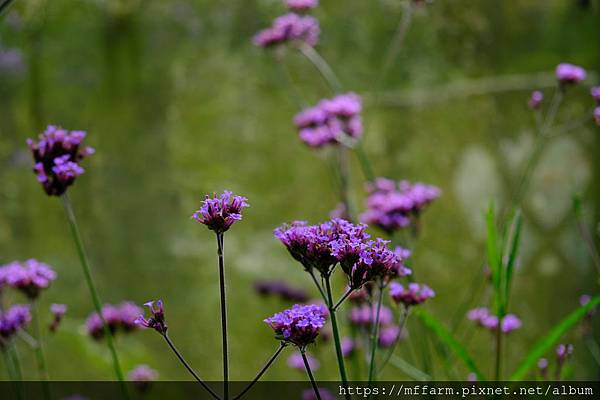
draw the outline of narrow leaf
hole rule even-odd
[[[591,310],[600,303],[600,295],[594,297],[585,305],[578,308],[551,329],[548,334],[538,341],[524,358],[510,378],[510,380],[522,380],[533,366],[536,365],[539,358],[543,357],[546,352],[553,348],[562,336],[572,328]]]
[[[510,245],[506,267],[506,272],[505,293],[504,297],[505,301],[505,307],[507,307],[509,299],[513,272],[519,250],[522,226],[522,216],[519,210],[517,210],[513,219],[511,226],[509,240]]]
[[[418,381],[431,381],[432,377],[401,358],[394,355],[390,360],[391,364],[403,372],[408,376]]]
[[[455,355],[463,361],[469,370],[477,375],[478,380],[483,381],[487,380],[478,368],[466,349],[435,317],[423,310],[419,310],[415,313],[422,320],[427,327],[435,333],[440,340],[444,343],[453,351]]]

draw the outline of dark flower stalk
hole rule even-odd
[[[36,299],[31,302],[32,327],[34,336],[36,342],[34,347],[40,376],[40,379],[43,381],[42,386],[45,400],[51,399],[51,393],[49,383],[49,377],[47,365],[44,353],[40,329],[39,312]]]
[[[313,375],[308,361],[305,352],[305,348],[301,348],[300,350],[307,374],[308,374],[310,381],[316,397],[319,400],[321,400],[321,397]]]
[[[220,297],[221,311],[222,339],[223,367],[224,389],[224,399],[227,400],[229,397],[229,387],[228,354],[227,316],[226,293],[226,288],[224,270],[224,250],[223,233],[217,233],[216,236],[217,240],[219,267]]]
[[[343,386],[344,386],[346,395],[346,399],[350,399],[347,388],[348,388],[348,382],[344,359],[336,316],[336,311],[333,306],[332,290],[331,292],[330,277],[326,275],[325,279],[327,295],[327,303],[329,308],[332,325],[332,329],[339,371]]]
[[[373,381],[375,376],[375,359],[377,344],[379,327],[381,310],[382,302],[383,298],[384,286],[380,280],[379,288],[375,319],[372,329],[370,338],[371,344],[370,349],[371,353],[370,357],[369,366],[368,381],[370,385]]]
[[[247,393],[262,376],[270,367],[280,354],[285,347],[287,346],[286,342],[282,341],[279,347],[276,351],[267,362],[250,383],[243,391],[233,398],[233,400],[237,400]]]
[[[71,201],[66,191],[61,197],[65,212],[71,231],[78,253],[86,282],[93,302],[94,307],[97,313],[102,320],[107,345],[111,354],[112,361],[115,374],[120,383],[121,388],[123,395],[126,399],[129,397],[124,381],[124,377],[120,365],[117,353],[114,344],[112,334],[102,314],[102,304],[95,285],[81,236],[76,218]]]

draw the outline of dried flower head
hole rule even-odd
[[[165,321],[163,303],[161,299],[157,301],[150,301],[144,304],[149,309],[151,316],[147,319],[145,319],[144,315],[141,313],[135,321],[135,323],[146,328],[151,328],[157,331],[162,335],[166,334],[168,328]]]
[[[38,181],[48,195],[59,196],[65,193],[68,187],[73,184],[76,178],[85,172],[79,164],[84,158],[94,153],[94,149],[90,147],[81,147],[82,143],[86,135],[84,131],[68,131],[56,126],[50,125],[38,138],[38,140],[28,139],[27,143],[33,155],[34,163],[33,171],[37,176]]]
[[[0,268],[0,280],[2,283],[22,291],[28,298],[33,299],[37,298],[43,289],[48,288],[51,282],[56,279],[57,274],[50,266],[34,259],[30,259],[24,262],[12,262]]]
[[[272,328],[276,334],[276,339],[291,343],[301,348],[303,348],[314,341],[325,324],[328,315],[328,311],[324,305],[313,304],[305,305],[300,305],[296,304],[291,309],[287,309],[264,320],[264,322]]]
[[[292,42],[296,42],[303,43],[312,47],[317,44],[320,32],[319,22],[311,16],[290,13],[278,17],[273,21],[272,26],[257,33],[254,38],[254,44],[260,47],[267,48],[277,45]]]
[[[207,194],[200,209],[193,214],[192,218],[205,225],[210,229],[218,233],[222,233],[226,231],[237,221],[242,220],[242,210],[249,206],[245,197],[234,195],[229,191],[224,191],[218,198],[216,192],[211,199]]]

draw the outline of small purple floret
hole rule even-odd
[[[407,285],[403,285],[394,281],[390,286],[390,295],[397,304],[402,304],[407,307],[418,305],[435,296],[435,292],[427,285],[415,283],[410,283]]]
[[[149,309],[151,316],[147,319],[145,319],[144,315],[141,313],[135,321],[136,324],[144,327],[154,329],[162,335],[166,334],[168,328],[165,321],[164,313],[164,309],[162,299],[157,301],[150,301],[144,304]]]
[[[307,305],[300,305],[296,304],[291,309],[287,309],[264,320],[264,322],[268,325],[276,332],[276,339],[291,343],[302,348],[314,342],[325,323],[328,316],[328,311],[324,305],[311,304]]]
[[[193,214],[192,218],[205,225],[210,229],[219,234],[223,233],[229,229],[235,222],[242,219],[242,210],[249,206],[245,197],[234,195],[229,191],[225,191],[218,198],[216,192],[211,199],[207,194],[200,209]]]

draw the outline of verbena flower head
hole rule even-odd
[[[556,351],[557,360],[560,364],[564,363],[567,359],[573,352],[574,348],[572,344],[559,344],[556,348],[555,353]]]
[[[276,339],[291,343],[301,348],[303,348],[309,344],[313,343],[319,334],[319,332],[324,326],[328,315],[328,311],[324,305],[311,304],[307,305],[300,305],[296,304],[291,309],[287,309],[264,320],[264,322],[272,328],[276,334]]]
[[[282,281],[257,281],[254,285],[256,292],[263,296],[274,295],[279,297],[283,300],[295,302],[304,302],[308,300],[308,294],[302,289],[289,286],[288,284]]]
[[[63,318],[67,311],[67,306],[64,304],[50,304],[50,311],[53,317],[53,319],[49,326],[49,330],[54,333],[58,328]]]
[[[303,371],[305,370],[305,367],[302,355],[299,351],[292,353],[290,357],[288,357],[287,361],[287,365],[291,368]],[[320,364],[318,360],[313,356],[309,352],[305,353],[309,366],[313,372],[320,368]]]
[[[361,306],[352,308],[349,314],[349,320],[352,325],[360,327],[371,327],[375,323],[377,306],[375,305],[370,306],[366,304]],[[392,324],[394,319],[392,310],[383,304],[379,314],[379,321],[380,325],[385,326]]]
[[[594,119],[597,125],[600,126],[600,106],[599,106],[595,108],[593,114]]]
[[[377,178],[374,183],[370,184],[367,188],[369,195],[367,199],[367,209],[361,216],[361,221],[369,225],[374,225],[390,234],[400,229],[408,227],[411,223],[411,219],[419,216],[431,202],[441,195],[441,190],[434,186],[421,183],[411,183],[407,181],[401,181],[397,183],[391,180],[384,178]]]
[[[300,12],[309,10],[317,7],[319,3],[319,0],[285,0],[285,4],[290,10]]]
[[[379,278],[383,279],[390,276],[394,276],[397,272],[403,270],[397,265],[403,262],[396,254],[387,247],[390,242],[379,238],[373,241],[370,241],[363,245],[360,251],[358,261],[352,267],[350,271],[349,278],[351,287],[358,288],[368,282]]]
[[[96,339],[100,339],[104,337],[104,328],[103,319],[111,333],[115,333],[121,330],[124,332],[130,332],[139,328],[136,319],[143,310],[132,302],[124,302],[117,305],[105,304],[102,307],[102,318],[95,312],[90,315],[86,321],[86,327],[89,335]]]
[[[30,305],[16,304],[4,311],[0,311],[0,349],[4,347],[7,341],[11,339],[17,332],[25,328],[31,321]]]
[[[193,218],[217,233],[222,233],[226,231],[237,221],[242,220],[242,210],[249,206],[245,197],[234,195],[229,191],[224,191],[218,198],[215,193],[212,198],[207,195],[200,209],[193,214]]]
[[[30,259],[24,262],[13,262],[1,268],[0,274],[4,283],[21,291],[31,299],[37,298],[42,290],[48,288],[51,282],[56,279],[57,274],[50,266],[34,259]]]
[[[254,38],[254,44],[260,47],[266,48],[290,42],[300,42],[313,47],[317,44],[320,32],[319,22],[311,16],[290,13],[276,18],[273,22],[272,26],[257,33]]]
[[[50,125],[38,138],[38,140],[28,139],[27,143],[33,155],[34,163],[33,170],[43,188],[48,195],[59,196],[65,193],[68,187],[73,184],[77,177],[84,173],[84,169],[80,166],[80,162],[86,157],[94,153],[94,149],[90,147],[82,147],[82,143],[86,135],[84,131],[68,131],[56,126]]]
[[[380,330],[378,339],[378,343],[380,347],[387,348],[393,346],[394,344],[400,337],[401,330],[399,326],[393,325],[388,326],[383,326]]]
[[[543,101],[544,96],[542,92],[538,90],[537,90],[533,92],[532,93],[528,103],[529,108],[535,110],[539,109]]]
[[[575,65],[567,63],[560,63],[556,68],[556,76],[560,83],[565,84],[574,84],[578,83],[582,81],[586,78],[586,71],[582,67]]]
[[[158,379],[159,375],[157,371],[144,364],[142,364],[137,366],[128,373],[128,379],[134,383],[137,389],[143,392],[147,390],[152,382]]]
[[[353,355],[355,350],[355,344],[353,340],[349,337],[343,337],[341,341],[341,345],[342,355],[345,357],[349,357]]]
[[[498,325],[498,317],[490,313],[490,311],[486,308],[482,307],[470,310],[467,315],[469,320],[476,322],[478,326],[482,327],[492,332],[496,332]],[[501,333],[507,334],[522,327],[522,322],[515,314],[507,314],[502,318],[500,327]]]
[[[331,144],[336,144],[345,140],[357,140],[361,137],[363,132],[362,119],[360,114],[362,110],[362,99],[356,94],[352,92],[338,95],[330,99],[323,99],[315,106],[307,108],[295,116],[294,123],[298,129],[300,138],[307,145],[314,148],[319,148]]]
[[[407,307],[418,305],[435,296],[435,292],[427,285],[415,283],[410,283],[407,285],[403,285],[394,281],[390,286],[390,295],[397,304],[402,304]]]
[[[165,321],[164,313],[164,309],[162,299],[157,301],[150,301],[144,304],[149,309],[150,313],[150,317],[146,320],[143,314],[140,314],[136,320],[135,323],[146,328],[150,328],[155,330],[163,335],[166,334],[168,328]]]
[[[593,97],[596,102],[600,103],[600,86],[595,86],[597,87],[592,87],[590,91],[592,97]]]

